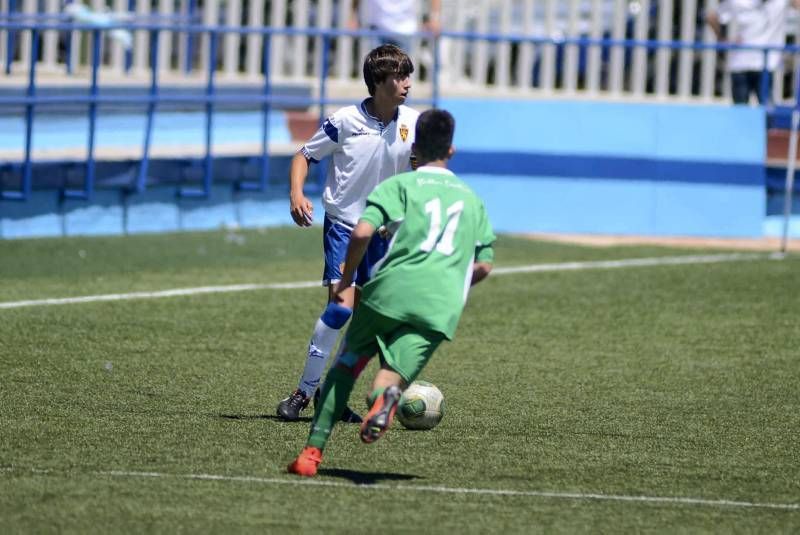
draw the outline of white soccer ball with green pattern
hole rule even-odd
[[[402,425],[408,429],[417,430],[429,430],[438,425],[444,415],[445,405],[443,394],[435,385],[424,381],[414,381],[403,393],[397,409],[397,416]]]

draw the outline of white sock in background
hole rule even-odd
[[[307,358],[304,370],[298,386],[308,397],[312,396],[319,385],[322,375],[325,370],[328,359],[336,343],[341,329],[335,329],[330,327],[320,318],[316,323],[312,337],[309,344]]]

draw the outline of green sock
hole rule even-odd
[[[317,405],[309,436],[306,445],[323,449],[336,423],[341,418],[355,383],[355,379],[350,372],[334,366],[327,374],[321,393],[320,400]]]

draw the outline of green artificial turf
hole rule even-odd
[[[333,434],[316,486],[284,472],[305,441],[310,421],[283,423],[273,417],[277,401],[294,388],[303,365],[308,335],[325,301],[322,288],[247,291],[165,298],[0,309],[0,533],[234,532],[415,533],[735,532],[790,533],[800,530],[800,302],[797,284],[800,262],[793,255],[781,261],[764,258],[754,261],[494,275],[474,289],[455,340],[440,349],[423,375],[443,391],[449,412],[434,431],[411,432],[397,425],[375,445],[361,445],[354,425],[340,425]],[[321,274],[320,230],[283,229],[246,232],[220,232],[105,238],[0,241],[0,302],[231,284],[316,281]],[[589,248],[500,236],[496,267],[708,253],[651,247]],[[362,409],[367,382],[362,378],[354,390],[353,405]]]

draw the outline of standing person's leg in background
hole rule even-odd
[[[731,94],[734,104],[749,104],[750,86],[748,72],[731,72]]]
[[[325,260],[323,279],[328,286],[329,297],[327,306],[316,322],[308,345],[306,361],[297,389],[279,403],[277,413],[280,418],[289,421],[296,421],[319,389],[321,378],[325,371],[329,357],[333,351],[341,330],[349,319],[356,302],[356,288],[352,287],[344,294],[345,300],[340,304],[332,303],[331,298],[332,287],[341,276],[340,266],[343,262],[351,230],[334,222],[326,215],[323,227],[323,248]],[[360,422],[361,418],[350,409],[346,409],[342,417],[348,422]]]
[[[772,88],[773,84],[773,72],[768,72],[764,73],[760,71],[752,71],[751,76],[752,76],[751,83],[755,89],[756,94],[758,98],[759,103],[764,106],[768,105],[771,101]],[[766,76],[766,81],[763,93],[762,92],[762,77]]]

